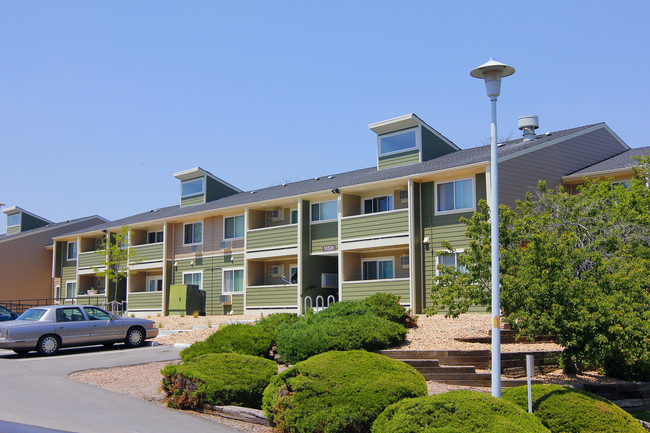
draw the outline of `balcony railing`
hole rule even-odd
[[[247,250],[258,250],[295,247],[297,246],[297,224],[289,225],[249,230],[246,235],[247,237]]]
[[[347,281],[342,283],[342,290],[343,300],[354,300],[363,299],[376,293],[389,293],[400,297],[400,303],[405,304],[410,304],[410,278],[396,278],[394,279],[382,279],[355,281]]]
[[[298,289],[297,284],[288,284],[284,285],[247,286],[246,290],[246,307],[264,307],[268,308],[275,307],[296,307],[298,302]]]
[[[129,311],[144,310],[162,310],[163,296],[163,291],[155,291],[153,292],[135,292],[127,294],[127,298]]]
[[[140,245],[136,245],[132,247],[132,253],[136,256],[138,262],[144,262],[161,261],[163,258],[163,253],[164,243],[160,243],[146,244]]]
[[[398,210],[346,217],[341,220],[341,236],[343,240],[364,239],[369,239],[400,234],[409,234],[408,208]]]
[[[82,269],[102,266],[102,262],[104,259],[106,257],[93,251],[89,252],[83,252],[78,254],[78,265],[80,269]]]

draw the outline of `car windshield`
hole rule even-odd
[[[38,320],[44,315],[46,311],[45,309],[31,308],[27,310],[16,319],[19,320],[27,320],[34,321]]]

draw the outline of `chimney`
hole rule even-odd
[[[518,122],[518,129],[523,130],[523,141],[530,141],[536,138],[535,130],[539,128],[539,121],[538,116],[531,115],[519,117]]]

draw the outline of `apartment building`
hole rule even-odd
[[[104,299],[125,301],[129,312],[138,315],[167,314],[170,309],[170,289],[179,285],[195,285],[203,293],[205,314],[253,314],[279,312],[301,313],[307,308],[337,301],[360,299],[381,291],[398,295],[402,304],[420,313],[427,305],[443,239],[460,251],[468,244],[459,217],[471,217],[480,199],[490,199],[490,146],[462,149],[413,114],[368,125],[377,135],[377,166],[244,192],[200,167],[175,173],[180,189],[178,205],[152,210],[54,238],[52,265],[54,283],[65,295],[82,303]],[[499,201],[511,206],[542,179],[552,187],[577,179],[580,172],[631,150],[604,122],[536,136],[537,120],[528,118],[522,124],[524,137],[499,144]],[[96,253],[103,240],[126,224],[132,230],[128,240],[134,254],[128,278],[117,287],[96,274],[103,258]],[[454,261],[456,257],[446,256],[443,260]]]

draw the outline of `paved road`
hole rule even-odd
[[[239,431],[188,413],[167,408],[155,403],[127,396],[71,380],[67,376],[73,372],[82,370],[178,359],[178,349],[167,346],[148,346],[136,349],[124,349],[124,345],[117,345],[110,349],[90,348],[62,350],[56,357],[42,357],[31,354],[25,357],[16,356],[10,351],[0,350],[0,420],[10,423],[16,423],[72,432],[114,433],[131,432],[177,433],[187,431],[194,433],[210,432],[227,433]]]

